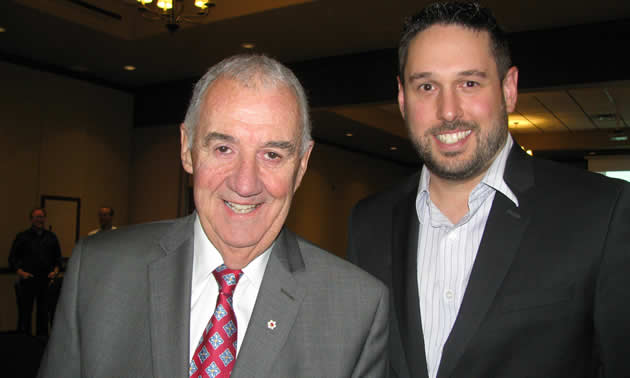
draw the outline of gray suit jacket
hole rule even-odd
[[[77,244],[67,271],[51,337],[39,371],[39,377],[188,377],[190,304],[193,248],[193,216],[180,219],[128,227],[84,239]],[[350,264],[318,248],[284,229],[278,237],[270,257],[246,334],[231,377],[379,377],[386,376],[389,302],[387,289],[382,283]],[[266,325],[270,319],[278,324],[273,330]]]

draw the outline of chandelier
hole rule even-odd
[[[213,0],[155,0],[137,0],[138,5],[138,9],[144,17],[152,20],[165,22],[166,28],[172,33],[179,29],[181,23],[201,23],[202,19],[207,16],[210,8],[216,5]]]

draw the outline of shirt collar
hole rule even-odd
[[[511,200],[518,208],[519,205],[518,199],[505,182],[504,177],[505,168],[510,151],[514,143],[510,134],[508,133],[507,139],[505,144],[484,175],[479,185],[486,185],[501,193]],[[416,202],[416,207],[419,208],[420,203],[427,200],[429,193],[429,189],[430,173],[426,165],[422,167]]]
[[[519,205],[518,199],[506,183],[504,179],[505,168],[509,154],[514,143],[510,134],[508,132],[506,143],[495,159],[482,179],[482,183],[491,187],[501,193],[512,201],[517,208]]]
[[[218,266],[224,263],[222,256],[206,235],[200,222],[198,214],[196,214],[194,224],[194,243],[193,264],[192,283],[193,287],[207,279]],[[262,280],[271,251],[275,242],[268,249],[250,262],[246,267],[242,268],[244,273],[241,279],[246,279],[259,286]]]

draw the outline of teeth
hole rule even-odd
[[[230,202],[226,201],[224,201],[226,205],[232,209],[233,211],[237,213],[242,214],[248,213],[252,211],[258,206],[257,204],[247,205],[243,205]]]
[[[462,131],[454,133],[440,134],[437,135],[437,139],[441,142],[445,144],[454,144],[468,136],[471,132],[471,130],[466,130],[468,131]]]

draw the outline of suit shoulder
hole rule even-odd
[[[162,235],[172,226],[176,219],[171,219],[169,220],[164,220],[137,224],[126,226],[104,232],[99,232],[89,235],[88,240],[105,242],[109,240],[123,239],[127,239],[131,240],[139,238],[143,236],[157,236]]]
[[[412,175],[405,178],[394,185],[389,189],[385,191],[373,194],[359,201],[355,206],[354,210],[362,211],[375,210],[390,207],[402,197],[411,193],[417,192],[420,176],[420,170]]]
[[[608,177],[601,174],[577,168],[560,163],[542,159],[533,158],[537,185],[542,185],[550,187],[548,188],[556,187],[560,188],[563,195],[567,194],[567,187],[572,192],[592,198],[595,193],[599,196],[605,196],[616,195],[623,190],[627,191],[630,190],[630,184],[622,180]]]
[[[147,256],[152,254],[152,251],[157,251],[161,240],[178,221],[177,219],[173,219],[133,225],[118,228],[105,232],[100,232],[85,238],[81,240],[82,249],[91,255],[106,255],[110,257],[116,257]]]

